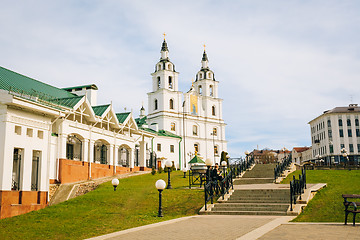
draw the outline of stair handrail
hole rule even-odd
[[[299,174],[299,179],[295,179],[295,175],[293,175],[293,179],[294,180],[290,181],[290,211],[293,211],[293,204],[296,204],[298,196],[300,201],[301,199],[301,194],[303,194],[306,188],[306,171],[304,166],[301,171],[301,174]]]
[[[281,177],[281,175],[291,163],[292,161],[292,157],[290,153],[286,158],[284,158],[283,162],[277,164],[274,169],[274,180],[276,180],[280,175]]]

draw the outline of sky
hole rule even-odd
[[[323,111],[352,103],[360,103],[360,1],[306,0],[247,0],[227,1],[199,0],[195,1],[113,0],[54,0],[50,1],[40,0],[8,1],[0,0],[0,66],[14,71],[57,87],[68,87],[95,83],[98,87],[98,105],[112,103],[116,112],[133,110],[136,117],[143,102],[147,109],[147,92],[151,91],[151,74],[160,57],[160,49],[165,31],[171,60],[180,74],[178,87],[182,91],[187,91],[200,68],[204,43],[209,60],[209,65],[219,83],[219,97],[223,99],[223,117],[226,123],[226,137],[228,141],[228,151],[231,157],[243,156],[246,150],[269,148],[276,149],[311,145],[309,121],[320,115]]]

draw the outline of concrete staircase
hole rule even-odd
[[[289,208],[290,192],[288,185],[274,184],[273,172],[274,170],[275,164],[258,164],[244,174],[242,178],[234,179],[234,191],[224,200],[219,199],[217,203],[208,211],[201,213],[204,214],[231,215],[286,215]]]

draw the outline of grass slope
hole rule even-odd
[[[302,213],[295,219],[292,221],[299,222],[344,222],[344,210],[342,194],[360,194],[360,170],[354,170],[350,171],[346,170],[307,170],[306,175],[307,179],[307,183],[327,183],[327,187],[319,191],[309,203]],[[294,173],[297,178],[301,171],[296,171],[285,179],[282,183],[289,184],[290,180],[292,180]],[[348,221],[352,222],[352,214],[348,216]],[[360,216],[356,217],[357,222],[360,222]]]
[[[158,204],[158,192],[155,186],[155,182],[159,179],[164,179],[167,183],[167,173],[153,175],[149,174],[123,179],[120,179],[120,183],[115,193],[110,182],[104,183],[95,190],[82,196],[76,198],[38,211],[11,218],[0,220],[0,239],[82,239],[109,233],[130,228],[190,215],[197,214],[203,203],[203,190],[195,189],[190,190],[185,186],[188,186],[188,178],[182,178],[183,172],[172,172],[171,182],[173,189],[163,191],[163,218],[157,218]]]

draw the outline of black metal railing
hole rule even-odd
[[[278,164],[274,169],[274,178],[275,180],[282,175],[283,172],[288,168],[292,161],[291,153],[290,155],[289,153],[288,157],[285,158],[282,163],[278,163]]]
[[[253,165],[254,161],[254,158],[250,158],[249,156],[248,160],[241,159],[235,162],[230,165],[231,171],[233,175],[233,178],[237,178],[235,177],[239,176]]]
[[[301,194],[303,194],[306,188],[306,172],[305,168],[302,168],[302,172],[303,173],[299,174],[299,179],[295,179],[295,175],[294,174],[293,179],[290,183],[290,211],[293,211],[293,204],[296,204],[298,197],[301,201]]]

